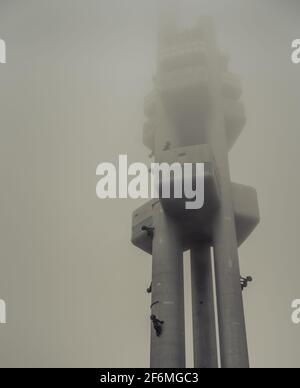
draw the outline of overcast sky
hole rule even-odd
[[[7,43],[7,65],[0,65],[0,175],[1,181],[0,204],[0,297],[6,301],[8,325],[0,327],[0,366],[147,367],[149,362],[149,297],[145,292],[151,277],[151,258],[130,245],[131,212],[144,201],[123,200],[101,201],[95,197],[97,163],[117,160],[119,154],[128,154],[131,161],[147,161],[148,150],[142,146],[143,98],[151,89],[155,67],[157,14],[161,0],[0,0],[0,37]],[[254,281],[244,293],[250,356],[253,367],[300,367],[300,328],[291,324],[291,302],[300,297],[299,221],[300,217],[299,151],[300,137],[299,125],[300,67],[291,63],[291,41],[300,37],[300,3],[296,0],[181,0],[179,6],[184,24],[193,23],[202,12],[214,15],[220,47],[231,54],[231,69],[242,77],[248,123],[230,155],[233,181],[257,187],[261,214],[261,224],[240,250],[242,274],[254,276]],[[187,319],[188,366],[191,366],[191,321]]]

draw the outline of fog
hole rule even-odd
[[[149,363],[150,299],[146,292],[151,276],[151,258],[130,244],[132,211],[145,201],[139,200],[99,200],[96,195],[96,166],[102,162],[117,162],[119,154],[127,154],[130,161],[148,162],[149,151],[142,145],[143,107],[144,96],[151,90],[156,61],[157,21],[162,1],[135,0],[0,0],[0,38],[5,40],[7,48],[7,64],[0,64],[0,173],[1,181],[0,204],[0,296],[7,304],[7,325],[0,325],[0,367],[147,367]],[[261,224],[240,250],[242,275],[253,275],[254,281],[244,293],[245,308],[251,366],[256,367],[300,367],[300,328],[291,322],[291,301],[300,298],[298,241],[300,212],[299,153],[300,135],[299,128],[300,66],[291,62],[291,44],[293,39],[300,38],[299,26],[300,4],[298,0],[211,0],[203,1],[184,0],[177,2],[183,25],[193,24],[202,13],[214,16],[220,48],[231,55],[230,67],[243,81],[243,99],[247,113],[247,125],[230,154],[232,181],[254,186],[258,192],[261,215]],[[190,304],[187,296],[187,340],[188,366],[192,366]]]

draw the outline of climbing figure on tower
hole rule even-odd
[[[157,337],[160,337],[162,333],[162,327],[164,323],[164,321],[160,321],[156,316],[152,314],[150,318],[153,324],[153,327],[156,333]]]
[[[156,230],[152,227],[146,226],[143,226],[141,230],[147,232],[147,235],[152,238],[153,238],[154,234],[154,230]]]
[[[152,281],[150,285],[148,289],[147,287],[147,290],[146,290],[148,294],[151,294],[152,292]]]
[[[248,284],[248,283],[253,281],[253,278],[249,276],[245,278],[243,277],[240,278],[241,285],[242,291],[246,288],[247,288]]]

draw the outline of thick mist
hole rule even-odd
[[[102,162],[116,162],[120,154],[127,154],[131,162],[147,162],[149,151],[142,145],[143,107],[144,96],[151,90],[156,63],[156,46],[158,14],[162,1],[134,0],[0,0],[0,38],[5,40],[7,48],[7,64],[0,64],[0,174],[1,180],[0,203],[0,297],[7,303],[7,325],[0,325],[0,367],[147,367],[149,362],[150,300],[146,290],[150,283],[151,259],[130,244],[132,211],[145,201],[129,200],[99,200],[96,195],[96,166]],[[300,36],[299,22],[300,4],[297,0],[211,0],[203,1],[181,0],[178,5],[183,24],[192,24],[202,12],[214,16],[220,48],[231,55],[230,68],[241,76],[247,113],[247,125],[230,154],[232,181],[251,185],[257,189],[261,214],[261,224],[240,250],[242,275],[253,275],[254,281],[244,293],[245,308],[251,364],[255,367],[300,367],[300,327],[293,325],[291,319],[291,302],[300,298],[298,241],[300,212],[299,152],[300,136],[299,128],[300,66],[291,62],[291,42]],[[187,321],[188,366],[192,366],[190,317]]]

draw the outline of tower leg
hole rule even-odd
[[[226,222],[226,216],[222,219],[219,218],[216,228],[214,253],[215,259],[216,289],[217,294],[219,325],[220,343],[220,347],[222,368],[249,368],[249,362],[247,345],[246,332],[242,294],[240,282],[240,274],[238,254],[235,233],[229,222],[230,218]]]
[[[151,335],[151,368],[185,368],[185,337],[184,304],[183,256],[183,250],[177,226],[164,212],[159,202],[153,208],[154,231],[153,244],[152,295],[152,305],[151,314],[161,322],[161,334],[158,336],[153,324],[152,326]]]
[[[220,344],[221,362],[222,368],[249,368],[249,363],[242,293],[240,283],[240,274],[235,219],[232,198],[232,189],[229,166],[228,149],[223,110],[224,103],[223,88],[223,77],[219,64],[219,52],[216,41],[215,32],[211,21],[207,20],[206,24],[207,56],[208,60],[211,103],[209,141],[213,151],[219,178],[220,198],[220,207],[215,222],[213,237],[214,243],[214,255],[219,324]]]
[[[191,272],[192,294],[193,320],[194,354],[194,364],[195,368],[218,368],[217,344],[216,335],[215,313],[214,304],[213,287],[212,266],[210,248],[210,244],[204,243],[196,243],[191,250]]]

